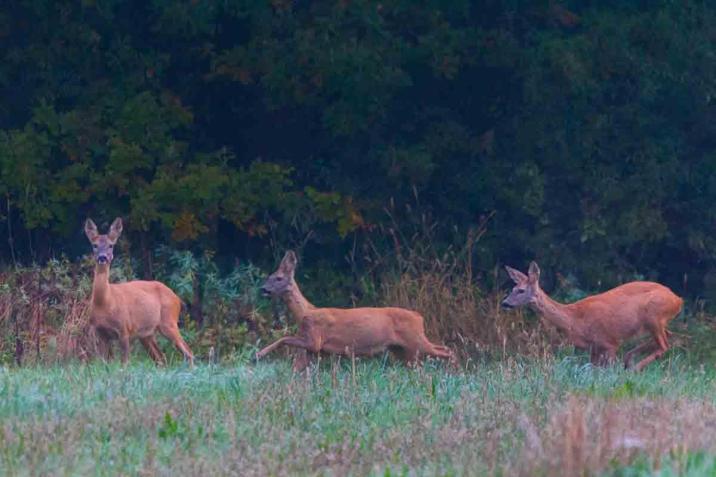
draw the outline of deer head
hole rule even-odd
[[[84,230],[87,237],[92,245],[94,258],[98,264],[110,264],[113,258],[113,248],[121,233],[123,227],[121,218],[117,217],[112,223],[108,234],[104,235],[98,233],[97,227],[91,219],[87,219],[85,223]]]
[[[502,307],[511,308],[520,307],[534,302],[536,296],[540,290],[539,283],[540,270],[537,264],[533,261],[529,265],[528,276],[521,272],[508,266],[504,267],[515,284],[511,292],[501,303]]]
[[[286,253],[277,270],[267,278],[261,289],[263,296],[270,296],[279,295],[289,290],[293,283],[294,273],[297,263],[297,258],[294,252],[290,250],[286,252]]]

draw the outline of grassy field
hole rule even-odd
[[[594,369],[580,356],[525,360],[508,359],[490,363],[474,363],[454,372],[434,362],[414,371],[379,359],[358,362],[325,360],[308,375],[292,375],[287,359],[256,363],[238,359],[236,365],[201,365],[191,370],[179,365],[158,369],[141,360],[123,368],[117,363],[28,368],[0,368],[0,475],[554,475],[713,475],[716,471],[716,373],[713,365],[690,365],[685,357],[674,353],[640,375],[618,369]]]

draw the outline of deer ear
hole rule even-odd
[[[528,277],[523,273],[511,267],[507,266],[505,266],[505,268],[508,274],[512,280],[516,283],[520,283],[524,282],[528,280]]]
[[[296,267],[297,263],[297,257],[293,251],[289,250],[286,253],[280,264],[279,269],[286,273],[293,273]]]
[[[528,273],[530,282],[533,283],[539,283],[540,271],[539,267],[536,262],[532,261],[530,264]]]
[[[122,232],[123,228],[122,218],[117,217],[110,226],[110,230],[108,234],[108,237],[111,242],[116,242]]]
[[[98,234],[97,226],[96,225],[92,220],[88,218],[85,223],[84,227],[84,231],[88,239],[92,242],[97,238]]]

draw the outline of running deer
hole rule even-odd
[[[299,327],[298,335],[284,337],[265,347],[257,353],[257,358],[261,358],[282,345],[302,348],[313,354],[324,353],[363,356],[370,356],[389,350],[395,353],[405,362],[410,365],[417,363],[419,355],[424,355],[454,360],[453,354],[447,347],[430,343],[425,334],[423,317],[416,312],[400,308],[355,308],[351,309],[319,308],[311,304],[302,294],[294,278],[297,259],[293,251],[287,251],[276,272],[268,277],[262,288],[263,294],[280,297],[285,303]],[[308,360],[304,357],[294,361],[294,370],[299,371],[307,366]]]
[[[100,235],[94,222],[90,218],[86,221],[84,231],[92,246],[95,263],[94,276],[90,306],[90,325],[94,330],[107,357],[111,357],[111,340],[118,339],[122,353],[122,362],[126,364],[129,355],[130,341],[135,338],[139,339],[155,363],[161,364],[166,360],[156,341],[155,335],[158,331],[171,341],[193,367],[193,354],[181,336],[178,327],[178,321],[182,303],[179,297],[163,283],[156,281],[133,281],[115,284],[109,284],[109,271],[113,256],[113,248],[122,231],[122,218],[115,218],[107,235]]]
[[[502,302],[503,307],[512,308],[528,305],[550,322],[565,333],[575,347],[589,350],[592,364],[603,365],[615,361],[618,348],[628,339],[649,333],[654,338],[628,351],[624,357],[625,368],[631,368],[632,358],[638,353],[650,353],[634,367],[638,372],[665,353],[668,348],[666,325],[682,310],[683,300],[666,287],[658,283],[639,281],[627,283],[600,294],[591,296],[570,304],[562,304],[553,300],[540,288],[539,281],[540,270],[536,263],[532,262],[526,275],[510,267],[505,268],[515,284],[513,290]]]

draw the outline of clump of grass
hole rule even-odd
[[[595,399],[591,397],[571,395],[551,409],[545,420],[536,424],[525,417],[522,423],[527,438],[516,467],[519,474],[528,475],[534,470],[536,461],[548,475],[575,475],[594,474],[611,466],[632,464],[638,458],[658,464],[664,456],[674,458],[677,463],[690,452],[707,449],[713,453],[713,424],[716,420],[716,407],[713,402],[704,402],[687,397],[675,398],[664,398],[642,397],[611,400]]]

